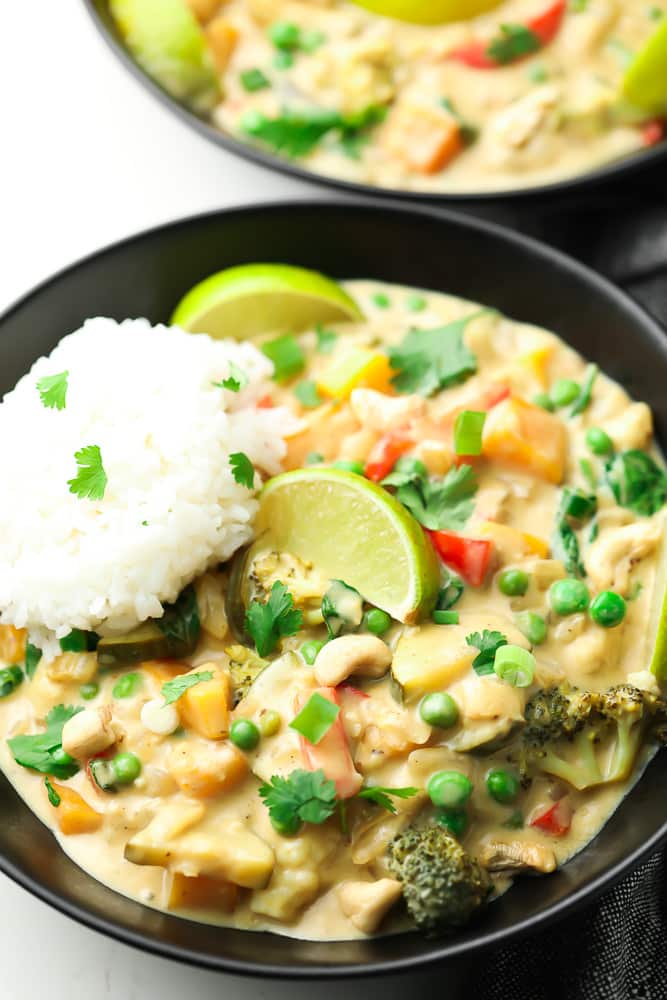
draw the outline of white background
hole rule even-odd
[[[143,92],[97,36],[79,0],[0,0],[3,42],[0,60],[0,311],[43,278],[85,254],[143,228],[192,213],[254,201],[314,196],[318,190],[258,169],[205,143]],[[332,1000],[344,989],[350,999],[396,998],[406,985],[377,981],[354,985],[267,983],[199,971],[139,953],[81,927],[53,911],[0,874],[0,997],[4,1000],[70,1000],[81,997],[117,1000],[253,998],[307,1000],[316,991],[319,1000]],[[422,976],[411,979],[410,989],[430,993]]]

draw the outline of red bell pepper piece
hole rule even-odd
[[[274,407],[274,403],[272,398],[270,394],[266,394],[258,400],[256,404],[257,408],[267,409]]]
[[[665,122],[659,119],[655,119],[644,124],[641,129],[642,138],[644,146],[649,147],[656,145],[664,139],[665,135]]]
[[[347,682],[343,682],[336,689],[342,693],[350,693],[350,694],[360,698],[366,699],[370,698],[370,695],[353,685]]]
[[[400,430],[387,433],[381,437],[371,450],[364,469],[364,475],[372,481],[379,482],[392,471],[399,457],[415,445],[414,438],[405,431]]]
[[[530,826],[535,827],[555,836],[563,836],[570,830],[573,811],[569,803],[566,799],[561,799],[544,812],[539,814],[530,821]]]
[[[474,539],[449,531],[428,531],[441,560],[455,570],[472,586],[480,586],[483,582],[488,569],[493,546],[492,541],[484,539]]]
[[[540,14],[526,20],[524,25],[526,29],[536,36],[541,48],[549,44],[553,39],[560,28],[567,6],[566,0],[555,0]],[[491,54],[491,48],[495,39],[486,42],[476,41],[465,44],[449,53],[449,58],[463,63],[473,68],[482,69],[491,69],[510,64],[506,62],[501,62]],[[513,63],[533,53],[527,53],[509,60]]]
[[[322,770],[327,778],[335,782],[337,796],[341,799],[348,799],[357,794],[363,784],[363,777],[355,770],[340,712],[335,721],[317,744],[312,744],[302,736],[299,737],[301,750],[305,769],[312,771]],[[320,687],[315,692],[337,705],[341,705],[336,689],[331,687]]]

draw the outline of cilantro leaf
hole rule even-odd
[[[229,373],[228,377],[217,382],[212,382],[213,387],[223,388],[236,393],[249,384],[249,378],[245,372],[232,361],[229,364]]]
[[[42,656],[42,651],[32,643],[28,642],[26,646],[24,665],[26,675],[31,681]]]
[[[617,453],[605,464],[605,476],[618,504],[631,510],[641,516],[651,516],[661,509],[667,500],[667,473],[646,453],[638,449],[632,449]]]
[[[490,631],[485,629],[482,633],[472,633],[466,636],[466,643],[480,651],[473,661],[472,666],[479,676],[487,675],[493,673],[493,665],[496,653],[500,647],[508,644],[507,638],[498,631]]]
[[[311,409],[318,407],[323,402],[318,391],[316,382],[312,380],[303,380],[296,385],[294,389],[294,393],[299,402],[304,408]]]
[[[301,627],[303,617],[301,611],[293,608],[293,597],[282,582],[275,580],[267,603],[251,601],[246,613],[245,624],[247,631],[254,641],[258,654],[263,657],[271,653],[276,647],[280,638],[296,634]]]
[[[180,675],[166,682],[162,685],[161,692],[165,700],[165,705],[171,704],[178,700],[186,691],[202,682],[213,680],[213,672],[208,670],[190,674]]]
[[[302,371],[305,366],[305,354],[297,338],[292,334],[284,334],[262,344],[260,349],[274,365],[273,379],[280,383],[288,381]]]
[[[78,762],[68,759],[62,760],[62,730],[67,721],[83,709],[82,707],[66,706],[61,704],[51,709],[46,718],[46,729],[41,733],[30,735],[21,735],[11,738],[7,742],[16,762],[22,766],[63,779],[69,778],[79,770]]]
[[[171,640],[172,655],[188,655],[193,652],[200,635],[201,625],[196,594],[194,587],[190,585],[185,587],[177,599],[173,604],[165,604],[162,618],[152,620],[165,637]]]
[[[60,796],[53,787],[48,776],[45,776],[44,782],[47,792],[49,802],[52,806],[57,808],[61,802],[61,798]]]
[[[399,393],[417,393],[427,398],[439,390],[463,381],[477,370],[476,358],[465,345],[463,338],[467,323],[482,314],[483,310],[454,321],[444,326],[432,329],[411,329],[400,344],[391,346],[388,351],[390,366],[398,372],[392,379],[392,383]]]
[[[501,24],[500,29],[501,34],[491,41],[487,49],[487,55],[496,62],[500,64],[506,64],[539,50],[542,46],[539,36],[524,24]]]
[[[293,158],[305,156],[311,152],[328,133],[338,132],[342,142],[349,142],[384,119],[387,110],[383,107],[374,105],[353,114],[342,114],[337,111],[323,108],[284,109],[279,116],[271,118],[257,111],[249,111],[241,118],[240,127],[242,131],[277,151]]]
[[[108,480],[103,466],[100,448],[96,445],[89,445],[76,452],[74,457],[78,467],[78,472],[76,477],[68,481],[69,492],[82,499],[101,500],[104,496]]]
[[[37,383],[37,389],[40,395],[42,404],[47,408],[54,408],[58,410],[63,410],[66,405],[66,397],[68,386],[68,379],[69,371],[65,371],[51,376],[44,376]]]
[[[259,793],[268,809],[271,820],[279,827],[289,829],[297,821],[319,824],[323,823],[334,813],[337,804],[335,784],[333,780],[328,780],[322,770],[308,771],[299,769],[292,771],[286,778],[275,774],[269,782],[260,786]]]
[[[238,452],[230,455],[230,465],[232,469],[232,474],[235,481],[249,489],[253,489],[255,472],[254,468],[249,458],[242,452]]]
[[[410,798],[419,793],[419,789],[411,786],[406,787],[392,788],[380,786],[369,786],[364,788],[358,793],[358,797],[372,801],[392,814],[396,814],[397,810],[394,804],[391,800],[391,796],[403,799]]]
[[[317,341],[316,348],[319,353],[328,354],[332,353],[338,339],[338,334],[334,331],[325,329],[322,324],[317,324],[315,329]]]
[[[380,485],[396,487],[396,497],[423,526],[431,530],[446,530],[457,531],[462,529],[471,515],[474,507],[472,499],[477,490],[477,481],[474,469],[466,464],[450,469],[442,480],[431,480],[423,463],[412,458],[401,458],[393,470]]]

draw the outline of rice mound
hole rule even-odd
[[[152,327],[147,320],[92,319],[63,339],[48,357],[41,357],[0,404],[0,437],[4,469],[0,481],[0,622],[30,629],[31,638],[48,653],[58,651],[54,639],[76,628],[107,634],[126,631],[147,618],[161,616],[163,603],[174,601],[184,586],[212,565],[227,559],[250,538],[257,502],[252,491],[234,481],[229,461],[230,454],[243,451],[263,474],[276,474],[286,450],[284,437],[294,432],[295,418],[285,408],[257,409],[256,402],[267,391],[274,366],[251,344],[192,335],[176,328]],[[78,474],[74,453],[89,445],[99,446],[108,482],[103,500],[82,499],[70,492],[68,482]],[[35,384],[41,377],[69,371],[65,409],[46,409]],[[230,374],[230,361],[243,370],[251,381],[238,394],[212,385]]]

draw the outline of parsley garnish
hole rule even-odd
[[[43,405],[47,408],[54,408],[58,410],[63,410],[66,405],[66,397],[68,385],[68,370],[58,374],[42,377],[37,383],[37,388]]]
[[[339,335],[334,331],[325,329],[321,324],[317,324],[315,330],[317,341],[316,348],[319,353],[325,354],[329,354],[333,351]]]
[[[103,466],[100,448],[96,445],[89,445],[76,452],[74,457],[78,467],[78,472],[76,477],[68,481],[69,491],[82,499],[101,500],[104,496],[108,480]]]
[[[246,454],[241,452],[231,454],[229,459],[233,477],[237,483],[249,489],[253,489],[255,472],[254,468],[250,460]]]
[[[273,652],[281,638],[296,634],[302,626],[302,611],[293,608],[293,597],[282,582],[275,580],[267,603],[251,601],[246,613],[245,626],[255,644],[258,654],[263,657]]]
[[[419,793],[419,789],[411,786],[406,787],[392,788],[377,786],[369,786],[362,789],[358,794],[359,798],[370,800],[392,814],[396,814],[397,810],[390,797],[396,797],[402,799],[410,798]]]
[[[402,457],[397,463],[393,471],[382,481],[381,485],[396,487],[396,496],[399,500],[423,526],[431,530],[444,530],[457,531],[462,529],[472,513],[474,506],[472,499],[477,490],[477,479],[473,468],[466,464],[450,469],[442,480],[431,480],[423,463],[418,460]]]
[[[426,398],[439,390],[463,381],[477,370],[477,360],[464,343],[463,335],[467,325],[471,320],[481,315],[483,311],[479,311],[435,329],[411,329],[400,344],[389,348],[389,365],[398,372],[392,379],[392,383],[399,393],[418,393]]]
[[[322,402],[315,381],[311,380],[303,380],[296,385],[294,389],[294,393],[299,402],[304,408],[311,409],[318,407]]]
[[[212,385],[217,388],[223,388],[233,392],[237,393],[249,383],[249,379],[246,373],[233,362],[229,362],[229,376],[217,382],[212,382]]]
[[[74,775],[79,769],[78,763],[70,759],[62,760],[62,730],[67,721],[83,709],[82,707],[66,706],[61,704],[51,709],[46,717],[46,728],[44,732],[32,735],[21,735],[11,738],[7,742],[16,762],[20,765],[62,779],[66,779]]]
[[[341,141],[345,143],[364,134],[365,130],[382,121],[387,113],[384,107],[371,106],[361,112],[345,115],[333,110],[318,108],[294,110],[285,108],[280,116],[271,118],[257,111],[249,111],[241,119],[240,126],[242,131],[266,144],[276,151],[295,158],[304,156],[311,152],[328,133],[338,132]]]
[[[336,810],[336,788],[333,780],[328,780],[322,770],[308,771],[298,769],[293,771],[285,778],[275,774],[269,782],[260,786],[259,793],[268,809],[271,820],[280,827],[289,828],[296,820],[313,824],[320,824],[326,821]]]
[[[642,516],[651,516],[661,509],[667,500],[667,473],[646,453],[638,449],[632,449],[617,453],[605,465],[606,480],[618,504]]]
[[[466,643],[471,646],[477,648],[479,652],[473,661],[472,666],[479,676],[487,675],[494,672],[493,664],[497,650],[502,646],[507,645],[507,638],[498,631],[491,631],[484,629],[481,635],[476,632],[466,636]]]
[[[492,40],[487,49],[487,55],[496,62],[500,64],[506,64],[524,56],[537,51],[542,47],[539,36],[525,25],[517,24],[501,24],[500,29],[501,34]]]
[[[194,674],[187,674],[178,676],[166,682],[162,685],[161,692],[165,700],[165,705],[171,704],[178,700],[186,691],[202,682],[213,680],[213,671],[202,671]]]
[[[57,808],[61,802],[61,798],[60,796],[53,787],[48,776],[45,776],[44,782],[47,792],[49,802],[52,806]]]

